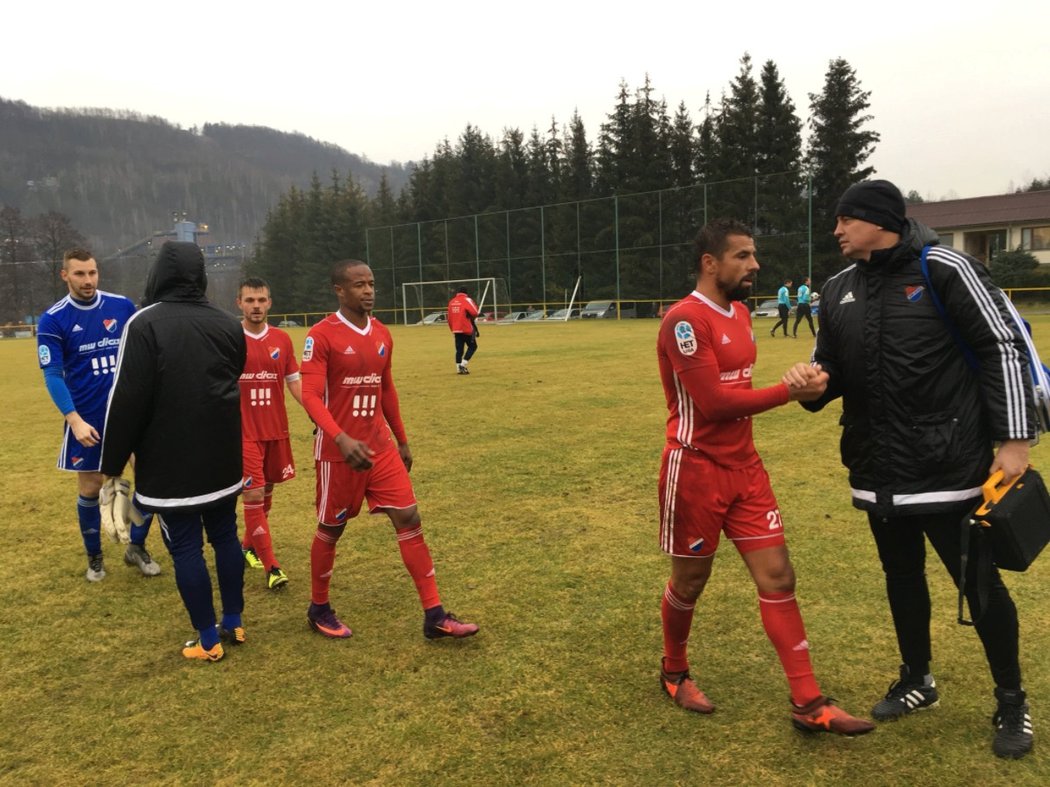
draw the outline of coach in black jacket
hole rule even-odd
[[[977,500],[990,471],[1002,469],[1007,478],[1018,476],[1027,467],[1029,440],[1037,436],[1032,392],[1026,382],[1026,356],[1000,292],[978,260],[939,244],[935,232],[905,216],[905,202],[894,184],[880,180],[861,182],[846,191],[837,207],[835,236],[851,264],[823,286],[814,361],[831,376],[825,396],[802,407],[815,412],[837,397],[843,397],[841,450],[855,506],[866,511],[886,577],[887,592],[902,658],[900,678],[872,711],[877,720],[894,719],[939,702],[930,667],[930,599],[925,576],[925,534],[957,584],[959,579],[961,519]],[[998,756],[1021,757],[1030,750],[1033,736],[1018,663],[1018,614],[1007,590],[996,572],[986,610],[977,625],[996,686],[998,731],[992,748]],[[922,247],[931,246],[927,256],[931,282],[954,326],[980,362],[980,374],[974,374],[933,302],[921,270]]]
[[[245,363],[246,347],[242,326],[232,316],[210,304],[205,296],[207,282],[202,251],[194,243],[165,242],[147,279],[145,306],[127,322],[108,410],[107,433],[103,446],[102,471],[107,476],[121,475],[132,453],[135,457],[135,504],[160,516],[165,543],[172,555],[178,587],[200,640],[182,650],[186,657],[215,661],[223,657],[212,599],[211,582],[203,556],[203,530],[213,547],[223,607],[222,630],[235,642],[243,641],[243,560],[237,535],[236,498],[241,488],[242,464],[238,379]]]

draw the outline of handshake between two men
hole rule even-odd
[[[788,386],[789,392],[789,401],[814,401],[823,395],[827,387],[829,376],[819,364],[809,364],[800,361],[788,369],[783,376],[781,382]]]

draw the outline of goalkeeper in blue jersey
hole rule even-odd
[[[135,311],[134,304],[126,297],[98,290],[98,266],[90,251],[70,248],[65,254],[61,275],[68,287],[68,294],[52,306],[39,320],[37,331],[38,359],[50,397],[66,420],[57,468],[78,473],[77,515],[88,561],[86,580],[96,583],[105,577],[100,533],[101,525],[99,498],[103,478],[100,472],[101,447],[108,401],[124,326]],[[147,519],[142,525],[132,525],[124,560],[129,565],[136,565],[144,576],[155,576],[161,570],[144,546],[150,523]]]

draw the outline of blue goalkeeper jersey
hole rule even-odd
[[[91,302],[79,301],[68,295],[56,303],[40,318],[37,329],[38,362],[45,375],[53,368],[61,369],[75,409],[83,418],[88,414],[104,413],[112,384],[124,326],[136,309],[132,301],[122,296],[99,290]]]

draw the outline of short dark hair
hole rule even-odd
[[[79,247],[74,247],[65,251],[63,257],[63,264],[64,266],[72,259],[85,262],[94,258],[93,253],[85,248]]]
[[[266,280],[256,276],[251,276],[242,280],[238,288],[238,292],[242,291],[244,288],[255,289],[259,289],[266,288],[268,291],[270,288]]]
[[[366,262],[355,259],[345,259],[333,263],[331,270],[331,281],[332,285],[339,285],[346,279],[346,271],[351,268],[359,266],[367,266]]]
[[[456,290],[457,294],[468,294],[468,290],[465,286],[461,286]]]
[[[728,247],[727,237],[731,235],[742,235],[753,239],[753,233],[750,227],[737,219],[727,218],[717,218],[710,221],[701,228],[695,240],[695,246],[697,265],[704,254],[710,254],[715,257],[720,257]]]

